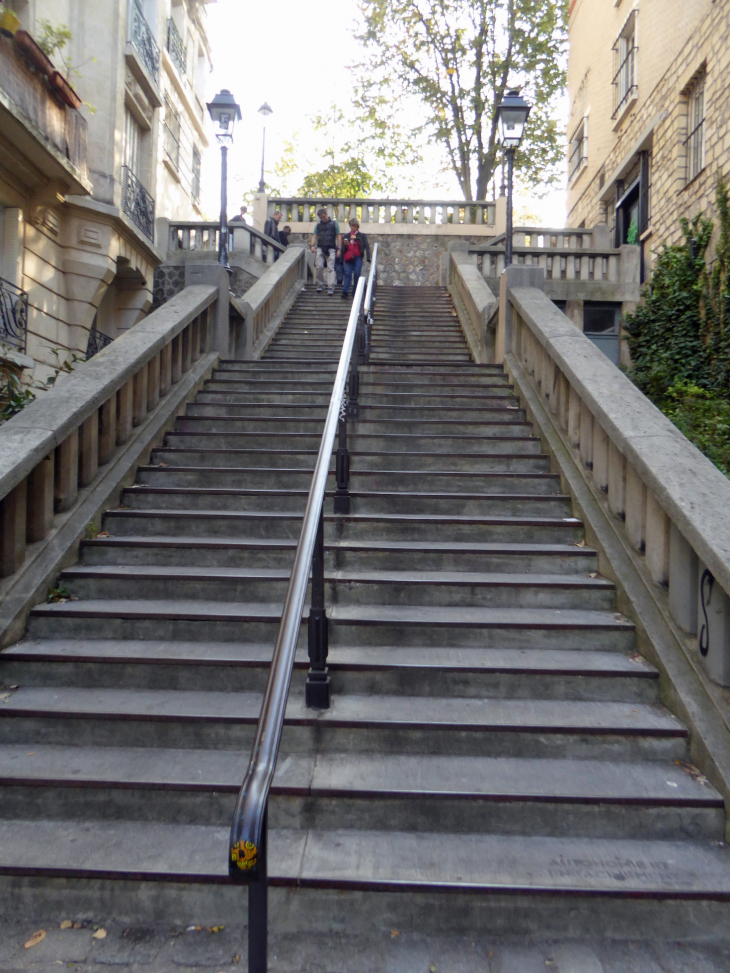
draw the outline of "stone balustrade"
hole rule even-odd
[[[515,382],[528,381],[569,446],[578,451],[579,461],[599,494],[605,497],[608,511],[630,547],[643,556],[644,569],[650,580],[668,591],[668,609],[675,623],[688,634],[696,634],[699,660],[713,680],[730,686],[730,498],[730,482],[606,357],[585,338],[544,293],[540,270],[512,267],[503,278],[495,357],[514,373]]]
[[[544,270],[546,280],[589,281],[618,282],[622,280],[621,253],[623,248],[607,250],[585,249],[580,248],[568,249],[556,247],[532,248],[528,246],[513,246],[513,265],[539,267]],[[503,247],[496,246],[485,249],[470,248],[470,252],[476,255],[477,266],[486,279],[499,279],[505,268],[505,252]]]
[[[170,222],[168,250],[172,252],[183,251],[200,251],[217,252],[219,246],[220,226],[217,222],[190,221],[192,222]],[[232,251],[243,252],[266,264],[273,264],[277,253],[283,253],[285,248],[269,237],[250,226],[236,222],[228,225],[229,235],[228,249]]]
[[[494,236],[498,231],[498,211],[503,209],[502,201],[480,201],[474,202],[434,200],[338,198],[321,200],[299,197],[269,197],[265,205],[268,217],[277,210],[282,211],[282,225],[290,224],[294,233],[309,233],[318,220],[317,211],[322,207],[345,228],[350,218],[359,218],[363,232],[382,234],[422,234]]]
[[[101,467],[111,462],[117,450],[129,441],[134,427],[143,423],[201,356],[209,351],[214,331],[211,310],[219,294],[213,286],[195,286],[189,288],[83,364],[0,428],[0,578],[16,573],[23,563],[27,545],[43,540],[53,528],[55,514],[68,510],[76,501],[79,489],[91,485]]]

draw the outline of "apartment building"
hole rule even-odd
[[[730,64],[730,4],[725,0],[572,0],[569,13],[570,43],[568,77],[570,116],[568,127],[568,227],[608,224],[612,244],[639,243],[641,250],[642,280],[650,273],[652,253],[661,244],[680,240],[679,219],[702,211],[713,214],[716,173],[730,174],[730,119],[728,115],[728,68]]]
[[[0,317],[0,345],[25,354],[24,380],[44,381],[63,360],[92,354],[144,317],[151,307],[154,270],[164,258],[167,240],[156,240],[156,222],[162,218],[199,219],[201,157],[206,146],[204,88],[211,62],[205,27],[206,0],[5,0],[0,71],[0,111],[7,111],[23,129],[23,138],[3,145],[8,164],[0,166],[0,273],[3,305],[28,309],[14,316],[24,324],[25,334],[14,340]],[[42,206],[37,203],[39,189],[29,175],[37,158],[53,149],[68,160],[66,131],[73,116],[75,130],[85,134],[73,178],[46,178]],[[56,127],[63,135],[51,146],[39,136],[52,113],[60,114]],[[52,30],[68,27],[67,41],[42,61]]]

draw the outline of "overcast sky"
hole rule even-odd
[[[222,88],[230,89],[241,107],[243,117],[236,130],[234,147],[229,154],[229,216],[238,211],[238,192],[257,186],[260,174],[262,138],[262,117],[256,111],[266,101],[273,110],[266,123],[266,168],[269,177],[282,152],[284,140],[297,134],[303,155],[318,157],[309,117],[326,111],[334,100],[343,108],[349,103],[347,66],[359,60],[361,48],[352,35],[358,14],[356,0],[218,0],[207,5],[209,40],[212,48],[213,70],[209,78],[208,101]],[[213,136],[204,163],[203,205],[209,217],[216,218],[220,207],[219,152]],[[565,193],[554,193],[544,202],[516,198],[516,207],[523,203],[540,214],[543,225],[562,226],[565,220]],[[460,198],[455,179],[432,172],[425,175],[419,195]],[[438,192],[428,190],[440,184]],[[343,127],[342,142],[348,133]]]

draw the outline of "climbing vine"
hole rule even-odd
[[[730,206],[727,186],[722,178],[718,178],[716,193],[720,232],[712,266],[708,268],[707,251],[713,231],[713,221],[700,214],[690,221],[683,219],[680,223],[684,239],[680,245],[663,246],[658,255],[650,286],[644,290],[643,302],[626,321],[627,338],[632,360],[630,378],[725,474],[730,475]]]

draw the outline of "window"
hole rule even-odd
[[[191,195],[194,202],[199,202],[200,198],[201,155],[197,146],[193,146],[192,153],[192,168],[191,191]]]
[[[615,72],[613,83],[614,91],[614,104],[613,119],[617,118],[636,95],[638,88],[636,66],[638,48],[636,44],[636,11],[632,11],[623,28],[614,46]]]
[[[571,180],[582,168],[587,161],[588,147],[588,120],[585,116],[581,121],[570,140],[569,149],[569,180]]]
[[[135,176],[139,179],[140,169],[140,153],[141,131],[140,126],[130,111],[125,108],[123,139],[123,164],[130,169]]]
[[[164,145],[166,155],[176,170],[179,168],[180,128],[180,118],[179,114],[172,104],[167,94],[165,97],[165,122]]]
[[[687,138],[685,142],[686,170],[686,182],[690,181],[696,177],[705,166],[705,141],[704,134],[705,112],[705,79],[704,74],[690,88],[687,98]]]

